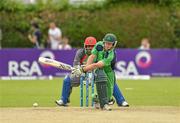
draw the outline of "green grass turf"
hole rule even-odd
[[[62,85],[62,78],[56,78],[52,80],[9,80],[11,81],[5,80],[0,80],[0,107],[31,107],[33,103],[37,102],[40,106],[47,107],[45,106],[51,107],[56,106],[54,102],[54,101],[58,99],[61,93]],[[119,81],[118,79],[118,84],[124,96],[131,106],[180,106],[180,78],[153,78],[150,80],[123,80]],[[76,88],[73,88],[73,92],[71,96],[71,105],[74,106],[79,106],[80,104],[80,96],[79,94],[80,90],[77,86]]]

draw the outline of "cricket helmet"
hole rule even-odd
[[[115,35],[111,33],[108,33],[104,36],[103,41],[105,42],[109,42],[113,43],[114,46],[115,42],[117,42],[117,39]]]
[[[84,45],[85,52],[88,56],[89,55],[91,54],[91,50],[92,50],[96,43],[97,42],[95,37],[89,36],[91,37],[87,37],[85,40]]]
[[[94,47],[97,41],[95,40],[97,39],[91,36],[89,38],[88,36],[85,40],[84,45],[85,50],[88,46],[92,46],[92,49]]]

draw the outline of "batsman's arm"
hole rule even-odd
[[[98,68],[102,68],[102,67],[111,65],[111,61],[113,60],[114,56],[114,52],[112,51],[108,53],[110,54],[105,58],[101,60],[96,63],[93,63],[89,65],[86,65],[86,66],[82,68],[84,72],[90,71],[95,69]],[[88,62],[92,62],[91,61],[93,58],[94,57],[96,56],[92,54],[92,59],[90,57],[90,61]],[[89,61],[89,57],[88,59]]]
[[[93,63],[95,58],[96,58],[96,55],[92,54],[88,57],[88,59],[86,65],[89,65]]]
[[[99,61],[99,62],[88,65],[84,67],[83,66],[83,70],[84,72],[91,71],[97,68],[101,68],[105,65],[104,64],[102,61]]]

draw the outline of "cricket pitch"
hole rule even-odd
[[[113,111],[104,111],[90,108],[70,107],[42,107],[22,108],[0,108],[0,119],[1,123],[180,123],[180,107],[172,107],[152,106],[154,107],[148,106],[144,106],[146,107],[135,107],[123,108],[113,107]]]

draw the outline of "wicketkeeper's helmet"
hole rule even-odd
[[[97,42],[95,37],[90,37],[92,36],[88,37],[85,39],[84,46],[84,48],[87,49],[88,48],[89,49],[90,48],[91,49],[95,46],[96,42]]]

